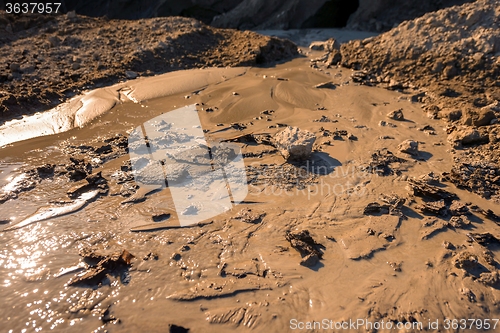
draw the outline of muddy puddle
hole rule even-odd
[[[233,75],[210,81],[190,82],[160,98],[138,98],[137,102],[119,103],[82,127],[18,142],[12,137],[4,137],[5,142],[13,142],[0,149],[0,266],[2,310],[6,331],[19,332],[61,331],[130,332],[146,331],[195,332],[289,332],[306,322],[326,320],[336,322],[363,319],[374,322],[415,323],[428,327],[428,322],[450,318],[498,318],[500,229],[496,220],[500,211],[497,205],[453,186],[446,179],[452,163],[444,122],[427,118],[419,103],[411,103],[411,95],[355,84],[350,69],[313,69],[305,56],[272,68],[243,68]],[[196,207],[182,211],[176,210],[176,197],[170,173],[167,186],[159,186],[157,181],[137,183],[130,159],[130,133],[149,121],[183,107],[199,117],[200,146],[221,142],[235,144],[242,154],[247,183],[247,196],[221,213],[180,227],[181,214],[197,214]],[[307,161],[289,161],[283,157],[273,138],[290,126],[315,134],[313,152]],[[160,85],[185,80],[184,73],[153,84]],[[405,119],[391,119],[386,114],[401,109]],[[406,139],[418,143],[417,150],[400,146]],[[190,180],[202,176],[188,167]],[[363,326],[351,331],[377,331]],[[201,200],[199,192],[187,200]],[[189,152],[179,154],[189,160]]]

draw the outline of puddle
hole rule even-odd
[[[473,281],[453,265],[452,258],[465,250],[475,252],[486,267],[482,246],[467,242],[466,229],[447,227],[426,241],[419,238],[425,216],[417,208],[423,199],[409,196],[406,178],[449,170],[452,162],[447,150],[446,135],[439,121],[428,119],[419,104],[404,99],[396,92],[348,83],[351,71],[332,68],[328,74],[310,68],[308,59],[297,59],[273,68],[246,68],[211,77],[194,77],[190,71],[180,90],[168,90],[160,80],[128,89],[112,96],[127,95],[138,103],[117,103],[97,110],[98,117],[86,118],[84,127],[72,126],[61,133],[16,142],[3,130],[3,144],[10,143],[0,150],[0,190],[10,192],[27,180],[33,181],[34,188],[26,189],[0,204],[0,228],[12,226],[47,206],[71,210],[48,219],[41,219],[15,230],[0,233],[0,290],[5,326],[14,331],[107,331],[111,332],[164,331],[170,323],[195,331],[287,331],[291,318],[344,320],[374,316],[388,320],[412,317],[423,322],[445,317],[498,316],[496,301],[498,290]],[[189,131],[203,132],[196,142],[203,146],[222,140],[240,147],[247,172],[251,171],[248,195],[230,209],[181,228],[175,206],[177,194],[191,198],[209,193],[176,193],[167,187],[140,190],[134,181],[127,148],[130,133],[151,119],[192,104],[200,123]],[[288,164],[269,141],[288,124],[312,132],[316,137],[313,159],[320,166],[329,166],[328,172],[308,172],[309,166]],[[87,248],[105,253],[101,261],[126,248],[134,257],[126,270],[108,271],[102,277],[80,252]],[[285,238],[288,231],[307,229],[323,253],[316,265],[300,264],[303,259],[296,244]],[[380,201],[380,195],[393,193],[405,198],[404,219],[399,215],[368,216],[362,213],[367,204]],[[399,157],[388,162],[389,176],[380,176],[365,167],[374,160],[374,152],[387,149]],[[415,139],[429,160],[419,160],[398,151],[397,145],[407,139]],[[498,232],[498,225],[474,212],[473,232]],[[497,205],[446,185],[460,197],[499,214]],[[402,108],[407,122],[397,122],[394,127],[378,126],[390,111]],[[67,286],[73,275],[84,272],[100,277],[86,286]],[[485,297],[480,304],[464,301],[464,289]],[[431,137],[416,128],[428,125],[436,127],[436,135]],[[80,206],[78,199],[94,190],[100,193]],[[143,225],[160,227],[148,232],[130,232]],[[454,251],[443,248],[443,241],[454,243]],[[330,81],[336,89],[314,87]],[[194,159],[198,157],[182,152],[177,158]],[[155,95],[145,95],[152,86],[158,86]],[[491,246],[493,257],[500,249]]]

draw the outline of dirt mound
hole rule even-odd
[[[429,12],[434,11],[456,5],[460,5],[475,0],[422,0],[417,2],[413,1],[400,1],[376,0],[360,0],[358,9],[349,18],[347,24],[347,28],[356,30],[369,31],[387,31],[403,21],[413,19],[421,16]]]
[[[480,90],[480,86],[497,87],[497,78],[500,71],[500,11],[493,0],[484,0],[471,4],[457,6],[427,14],[412,21],[407,21],[388,32],[374,38],[351,42],[342,46],[342,64],[347,67],[358,69],[368,69],[375,77],[375,82],[390,82],[391,78],[408,86],[426,87],[430,84],[448,87],[459,91],[443,90],[441,95],[454,98],[468,91],[470,86]],[[489,102],[494,102],[490,97]]]
[[[70,13],[66,15],[54,16],[24,15],[20,16],[0,15],[0,93],[0,121],[8,120],[20,114],[29,114],[50,108],[86,89],[112,84],[125,79],[132,79],[138,76],[148,76],[188,68],[247,66],[269,63],[294,56],[297,52],[296,46],[291,42],[254,33],[212,28],[194,19],[175,17],[148,19],[132,21],[82,17]]]
[[[457,131],[463,131],[462,125],[482,128],[472,133],[482,140],[468,141],[466,136],[455,145],[457,155],[453,178],[457,183],[486,197],[498,196],[500,187],[499,179],[498,162],[493,153],[499,149],[498,128],[500,85],[498,78],[500,74],[500,10],[496,0],[482,0],[474,3],[457,6],[427,14],[414,20],[405,22],[388,32],[373,38],[348,43],[341,46],[342,66],[362,71],[355,74],[361,83],[371,85],[380,85],[393,89],[405,90],[415,87],[421,91],[412,95],[412,100],[426,103],[424,107],[431,118],[440,118],[451,122],[448,131],[451,141],[457,137]],[[487,163],[476,163],[481,160],[490,161],[498,167],[493,168]],[[464,173],[470,165],[475,165],[472,172]],[[491,175],[491,179],[485,180],[484,174]],[[457,172],[464,176],[458,177]]]

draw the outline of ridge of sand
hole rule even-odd
[[[168,73],[152,77],[147,77],[114,85],[109,87],[97,89],[75,97],[66,102],[59,105],[53,109],[17,120],[10,121],[0,126],[0,147],[16,142],[42,136],[62,133],[77,127],[82,127],[113,108],[118,104],[129,102],[137,103],[148,100],[183,93],[191,93],[207,87],[208,85],[215,84],[245,73],[246,67],[238,68],[221,68],[195,69]]]

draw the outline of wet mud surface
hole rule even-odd
[[[308,58],[300,58],[272,68],[246,68],[243,74],[193,91],[185,91],[161,98],[119,104],[82,128],[10,144],[0,150],[0,229],[0,272],[3,277],[0,293],[6,301],[2,309],[6,327],[13,330],[124,332],[151,331],[229,332],[238,331],[288,332],[292,318],[304,321],[326,318],[339,321],[360,318],[394,321],[422,321],[449,318],[498,318],[500,229],[498,203],[453,184],[453,160],[445,122],[427,117],[422,104],[397,91],[359,85],[348,68],[311,68]],[[248,195],[238,204],[221,214],[182,228],[174,205],[173,182],[162,188],[153,182],[137,183],[131,167],[129,137],[133,130],[154,117],[189,105],[197,110],[206,141],[236,144],[241,149],[248,182]],[[286,159],[275,137],[290,126],[315,134],[310,157],[303,162]],[[404,115],[395,119],[396,109]],[[195,158],[183,154],[179,159]]]

